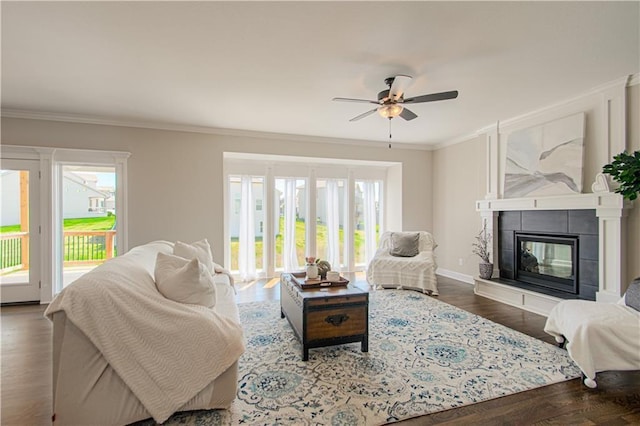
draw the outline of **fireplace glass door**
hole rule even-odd
[[[516,233],[516,251],[517,279],[532,284],[575,294],[577,293],[576,267],[577,259],[577,237],[570,236],[564,237],[536,235]]]

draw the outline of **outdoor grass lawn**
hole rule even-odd
[[[94,259],[99,260],[105,258],[104,237],[84,237],[65,237],[64,261],[81,261]],[[116,216],[83,218],[64,219],[64,231],[107,231],[114,228]],[[14,265],[21,265],[20,255],[15,253],[16,249],[19,253],[20,247],[14,237],[9,240],[3,241],[0,245],[1,250],[0,267],[10,267]],[[20,224],[4,226],[0,227],[0,234],[13,233],[20,232]]]
[[[297,220],[295,233],[296,235],[296,249],[299,265],[303,266],[305,262],[306,250],[306,223],[302,220]],[[317,223],[316,228],[316,234],[317,258],[322,259],[321,253],[325,252],[327,245],[327,227],[325,224]],[[275,241],[276,268],[283,266],[282,254],[284,242],[283,238],[284,230],[284,218],[280,216],[280,225]],[[356,262],[363,262],[364,252],[364,230],[355,230],[354,241],[356,258]],[[230,268],[233,272],[238,270],[239,243],[237,238],[231,238],[231,263]],[[263,244],[262,237],[256,237],[255,247],[256,253],[256,269],[261,269],[263,266]],[[339,230],[340,251],[342,254],[343,248],[344,234],[343,229]]]
[[[64,219],[64,224],[63,226],[65,231],[99,231],[110,230],[114,228],[116,217],[115,215],[111,216],[86,218],[72,219]]]
[[[64,222],[63,226],[65,231],[98,231],[109,230],[115,227],[116,216],[97,217],[85,218],[64,219]],[[20,232],[20,224],[0,227],[0,233],[7,233]]]

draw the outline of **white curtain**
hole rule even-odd
[[[364,191],[364,203],[363,207],[365,239],[365,262],[368,264],[373,257],[377,249],[376,236],[376,221],[375,194],[375,182],[365,181],[363,189]]]
[[[241,192],[240,213],[239,236],[239,257],[238,262],[241,281],[249,281],[257,278],[255,259],[256,255],[255,244],[255,210],[252,191],[252,180],[251,176],[242,175],[241,180]]]
[[[338,180],[334,179],[328,179],[326,186],[326,196],[327,248],[327,260],[331,265],[333,270],[340,271],[340,252],[339,229],[340,223],[339,210],[339,197]]]
[[[284,204],[284,236],[283,261],[284,271],[296,271],[300,269],[296,251],[296,238],[295,234],[296,224],[296,179],[285,179]]]

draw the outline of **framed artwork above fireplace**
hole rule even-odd
[[[584,130],[585,126],[585,113],[579,113],[537,126],[513,131],[507,135],[506,159],[504,179],[504,198],[516,198],[534,196],[573,194],[582,192]]]

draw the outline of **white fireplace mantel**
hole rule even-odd
[[[517,198],[486,200],[480,200],[476,202],[476,210],[481,212],[484,211],[507,211],[530,210],[555,210],[588,209],[596,209],[598,218],[601,215],[617,214],[621,215],[624,209],[631,207],[631,203],[624,200],[622,196],[616,193],[610,192],[603,192],[601,193],[587,193],[570,195],[537,197]]]
[[[601,192],[570,195],[501,199],[493,199],[477,200],[476,209],[481,215],[488,231],[493,235],[497,227],[497,220],[499,211],[560,210],[568,210],[591,209],[595,210],[599,221],[599,290],[596,294],[596,300],[604,302],[616,302],[624,292],[623,285],[625,281],[626,262],[624,248],[627,210],[633,206],[631,202],[624,200],[622,196],[612,192]],[[493,238],[493,253],[497,253],[498,238]],[[499,276],[497,268],[494,272]]]

